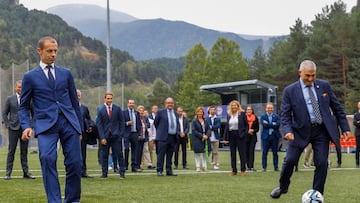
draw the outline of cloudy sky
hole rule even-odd
[[[295,24],[295,19],[300,18],[304,23],[308,24],[315,19],[315,15],[322,12],[322,8],[335,2],[335,0],[275,0],[271,1],[267,0],[150,0],[109,0],[110,8],[116,10],[126,13],[140,19],[148,19],[161,18],[169,20],[180,20],[206,28],[242,34],[261,35],[280,35],[289,34],[289,28]],[[107,0],[20,0],[21,4],[30,9],[46,10],[46,9],[57,5],[75,3],[95,4],[106,8],[107,4]],[[357,0],[343,0],[347,6],[347,10],[350,11],[352,7],[356,5]]]

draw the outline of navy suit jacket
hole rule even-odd
[[[129,109],[127,109],[123,111],[123,114],[125,130],[124,137],[129,137],[131,133],[131,126],[128,126],[126,123],[131,120],[129,114]],[[141,123],[140,116],[139,112],[134,109],[134,113],[136,118],[136,129],[137,133],[140,133],[141,129]]]
[[[219,118],[215,117],[214,119],[214,123],[212,125],[211,121],[211,117],[209,115],[206,119],[206,120],[209,125],[209,127],[212,132],[214,132],[215,138],[219,140],[220,140],[219,130],[221,126],[221,122]],[[209,134],[210,136],[212,135],[210,134]]]
[[[54,89],[51,87],[48,79],[39,65],[23,75],[22,86],[20,107],[19,116],[22,129],[31,128],[30,112],[32,103],[34,114],[33,116],[35,136],[36,136],[48,130],[57,122],[60,110],[62,113],[72,126],[80,135],[83,131],[82,118],[73,77],[69,69],[61,67],[55,65],[55,84]]]
[[[14,95],[7,97],[7,99],[2,114],[3,121],[6,127],[12,130],[19,130],[20,128],[20,123],[18,114],[19,108],[17,97],[17,96],[15,93]]]
[[[86,105],[82,104],[81,103],[80,108],[82,116],[82,120],[81,120],[83,123],[84,128],[83,129],[84,131],[82,135],[83,135],[83,139],[87,140],[87,135],[86,130],[89,130],[91,126],[91,118],[88,107]]]
[[[290,133],[294,133],[294,140],[288,144],[301,147],[305,147],[309,142],[311,131],[311,123],[309,115],[301,86],[300,81],[298,81],[284,88],[282,103],[281,101],[281,122],[284,135],[285,134]],[[330,85],[327,81],[318,79],[314,81],[314,86],[318,100],[321,115],[327,131],[330,136],[331,140],[335,143],[339,136],[337,132],[337,125],[332,116],[330,109],[332,110],[335,117],[337,118],[338,124],[343,132],[350,130],[346,115],[342,106],[336,97],[335,94]]]
[[[169,130],[168,118],[167,109],[162,109],[157,112],[154,122],[154,124],[156,128],[156,140],[159,141],[166,141],[168,136],[168,128]],[[180,127],[178,114],[174,110],[176,125],[177,126],[176,131],[177,139],[180,133]]]
[[[247,120],[246,116],[244,112],[242,112],[238,114],[238,124],[239,136],[240,138],[244,138],[246,135],[249,129]],[[229,141],[229,125],[230,115],[227,115],[227,121],[225,127],[224,136],[224,140]]]
[[[118,138],[123,136],[124,129],[124,125],[122,111],[120,107],[114,104],[112,104],[112,114],[111,118],[109,118],[107,110],[107,106],[103,105],[99,106],[97,110],[96,126],[97,126],[99,137],[100,140],[106,138],[104,139],[114,138]]]
[[[269,119],[267,113],[266,113],[262,115],[260,119],[260,122],[262,125],[263,126],[261,134],[261,139],[262,139],[266,140],[267,139],[269,135],[269,131],[272,127],[273,131],[272,134],[276,136],[277,138],[281,138],[281,135],[279,131],[280,123],[281,125],[280,119],[278,115],[274,113],[272,113],[272,121],[270,124]],[[264,123],[264,121],[267,121],[267,123]],[[272,124],[275,122],[277,124]]]

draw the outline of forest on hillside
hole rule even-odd
[[[290,34],[285,40],[279,41],[266,53],[260,46],[252,59],[245,59],[240,49],[241,45],[229,39],[219,38],[208,52],[202,44],[195,44],[188,52],[184,58],[174,59],[163,58],[146,61],[136,61],[126,52],[116,49],[111,49],[112,75],[113,92],[115,92],[115,102],[126,105],[126,100],[132,98],[136,99],[137,103],[149,107],[154,104],[162,106],[164,99],[169,96],[175,97],[178,105],[183,106],[185,111],[192,112],[198,106],[221,103],[219,97],[207,92],[200,92],[199,87],[205,84],[220,83],[251,79],[257,79],[279,86],[279,101],[284,87],[298,79],[297,70],[301,61],[305,59],[314,60],[318,68],[317,74],[318,78],[329,80],[341,102],[344,103],[347,114],[352,114],[356,109],[356,104],[360,99],[358,95],[360,88],[359,76],[360,70],[360,10],[355,6],[348,14],[345,4],[340,0],[331,5],[324,7],[309,25],[303,23],[301,19],[296,20],[290,30]],[[0,61],[2,69],[8,69],[12,63],[21,63],[29,58],[31,66],[38,64],[38,56],[35,49],[37,41],[43,35],[53,35],[59,42],[59,50],[57,64],[71,68],[77,83],[78,88],[85,90],[85,103],[89,103],[90,108],[95,111],[97,105],[102,104],[102,95],[106,81],[106,48],[100,41],[85,37],[77,30],[69,26],[57,16],[36,10],[30,11],[22,6],[17,6],[2,2],[0,6]]]

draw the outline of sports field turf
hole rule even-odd
[[[207,172],[195,172],[194,160],[192,151],[188,151],[188,164],[190,169],[184,171],[181,167],[173,171],[179,175],[175,177],[157,177],[155,170],[146,169],[141,173],[127,172],[125,180],[120,180],[118,175],[110,171],[108,179],[100,179],[101,172],[97,162],[97,151],[93,149],[88,149],[88,173],[95,178],[82,179],[82,190],[81,203],[98,203],[116,202],[127,203],[162,202],[166,203],[179,202],[192,203],[211,202],[270,203],[275,202],[282,203],[286,202],[293,203],[301,202],[301,197],[304,192],[312,187],[313,168],[305,169],[300,160],[299,172],[295,172],[292,178],[292,183],[287,194],[282,195],[280,199],[274,200],[270,198],[269,193],[278,183],[279,173],[272,170],[272,153],[268,154],[268,172],[261,172],[261,153],[257,151],[255,166],[258,172],[248,172],[243,178],[239,175],[233,177],[227,176],[231,169],[230,164],[230,155],[228,151],[221,151],[220,156],[220,170],[213,170],[210,166]],[[29,165],[31,173],[38,178],[34,180],[22,179],[22,175],[19,158],[19,150],[16,154],[12,179],[8,181],[0,179],[0,203],[32,203],[46,202],[46,199],[42,182],[38,154],[29,154]],[[353,203],[360,203],[360,169],[355,168],[354,154],[343,154],[343,163],[341,168],[330,168],[328,175],[324,197],[326,203],[336,203],[340,202]],[[62,194],[64,191],[64,177],[63,156],[60,150],[58,164]],[[2,178],[5,174],[6,157],[7,149],[3,147],[0,151],[0,175]],[[336,166],[336,155],[332,152],[331,157],[332,166]],[[279,160],[281,164],[285,153],[280,151]]]

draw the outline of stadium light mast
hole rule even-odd
[[[106,53],[107,59],[106,63],[107,67],[107,86],[106,88],[107,92],[111,92],[111,67],[110,54],[111,56],[110,49],[110,13],[109,4],[109,0],[107,0],[107,44]]]

